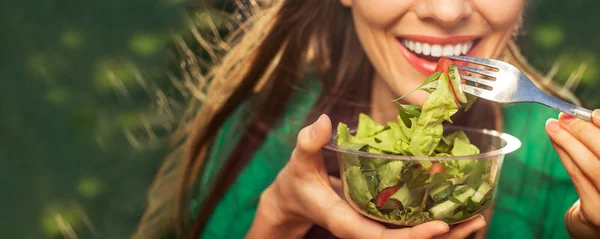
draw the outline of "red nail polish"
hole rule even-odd
[[[565,113],[561,114],[559,118],[559,122],[560,122],[564,125],[568,125],[572,123],[576,118],[575,116],[568,114],[563,114]]]

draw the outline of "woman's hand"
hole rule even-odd
[[[568,211],[565,216],[565,222],[568,232],[575,238],[600,238],[600,109],[593,112],[592,122],[587,122],[566,114],[560,113],[558,121],[553,119],[548,120],[546,124],[546,130],[550,137],[553,145],[572,180],[580,198]]]
[[[321,149],[330,138],[332,126],[329,118],[324,114],[313,124],[301,130],[298,136],[297,145],[288,163],[281,171],[276,179],[262,194],[256,216],[247,238],[298,238],[303,236],[313,224],[317,224],[327,229],[336,236],[342,238],[386,239],[391,238],[397,239],[442,238],[464,238],[485,225],[485,221],[482,216],[477,217],[450,230],[446,223],[438,221],[431,222],[405,229],[388,229],[382,225],[363,216],[352,208],[341,197],[341,183],[339,179],[328,176],[326,171],[321,153]]]

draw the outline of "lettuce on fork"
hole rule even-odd
[[[480,211],[491,199],[493,189],[490,172],[490,163],[484,160],[392,160],[372,158],[363,158],[354,154],[344,154],[344,169],[347,186],[347,192],[354,204],[370,215],[392,221],[400,221],[411,224],[417,224],[436,219],[449,222],[460,221]],[[452,123],[451,116],[458,112],[460,104],[466,104],[466,111],[473,103],[474,97],[464,95],[460,89],[460,79],[457,68],[450,62],[429,77],[417,90],[424,90],[430,93],[422,107],[415,105],[405,105],[398,103],[399,112],[396,120],[383,125],[375,122],[366,114],[360,114],[356,131],[353,135],[348,126],[341,122],[337,128],[337,144],[340,148],[385,155],[402,155],[420,157],[439,157],[475,155],[480,153],[479,148],[472,144],[467,134],[461,130],[444,135],[443,122]]]

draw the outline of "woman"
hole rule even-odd
[[[212,72],[210,85],[200,91],[206,97],[193,123],[182,130],[187,141],[163,166],[152,189],[149,208],[135,234],[140,238],[162,238],[166,236],[190,238],[320,238],[324,229],[335,236],[345,238],[464,238],[476,230],[479,237],[496,238],[563,238],[569,235],[575,238],[600,238],[600,114],[595,110],[593,124],[566,115],[542,123],[557,113],[539,105],[526,104],[504,107],[480,99],[468,113],[457,114],[453,120],[455,124],[503,130],[523,140],[523,148],[505,159],[496,203],[485,214],[486,218],[478,217],[451,229],[443,222],[432,222],[406,229],[387,229],[352,210],[339,195],[340,180],[336,176],[338,170],[329,152],[320,152],[330,135],[332,126],[342,121],[351,125],[359,112],[366,112],[379,123],[394,119],[398,111],[391,100],[416,88],[434,69],[437,59],[442,55],[452,54],[499,58],[517,65],[535,81],[541,77],[528,67],[511,40],[523,10],[525,0],[495,1],[481,0],[285,0],[276,2],[250,19],[249,29]],[[406,103],[422,104],[427,93],[413,93],[405,98]]]

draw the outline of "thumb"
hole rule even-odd
[[[320,156],[321,148],[327,143],[331,136],[331,131],[332,127],[330,118],[326,115],[322,114],[313,124],[306,127],[301,130],[298,135],[296,148],[297,156],[304,157],[309,157]]]

